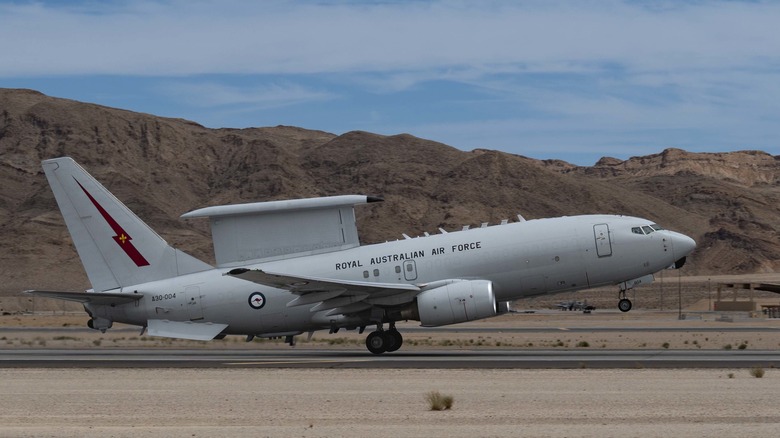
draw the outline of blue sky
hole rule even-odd
[[[347,1],[103,1],[33,2],[0,0],[0,88],[32,88],[50,95],[163,116],[185,118],[213,128],[290,125],[336,133],[361,130],[382,134],[408,133],[463,149],[489,148],[541,159],[554,158],[589,166],[605,155],[620,158],[657,153],[670,146],[703,153],[757,148],[780,156],[780,2],[760,1],[393,1],[369,2]]]

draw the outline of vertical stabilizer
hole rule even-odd
[[[104,291],[211,269],[209,265],[173,248],[71,158],[64,157],[42,161],[44,171],[90,281],[95,291]]]

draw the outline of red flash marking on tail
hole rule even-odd
[[[76,180],[77,183],[81,188],[92,203],[97,209],[101,215],[115,233],[114,240],[124,251],[138,267],[151,265],[140,253],[131,242],[132,238],[107,212],[79,182]]]

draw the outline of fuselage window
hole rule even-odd
[[[395,268],[395,272],[398,274],[402,273],[401,272],[401,268],[400,266],[396,266]]]
[[[373,275],[376,277],[380,276],[379,275],[379,269],[374,269],[373,271]]]
[[[366,271],[363,271],[363,277],[367,279],[368,277],[369,279],[369,273],[366,269]]]

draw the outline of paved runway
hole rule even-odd
[[[554,369],[577,368],[715,368],[780,367],[780,351],[716,350],[515,350],[508,349],[400,351],[392,354],[374,355],[361,350],[296,349],[234,350],[199,350],[153,349],[120,350],[106,349],[26,349],[0,350],[0,367],[5,368],[307,368],[444,369],[462,368],[469,369]]]
[[[738,326],[703,327],[697,326],[655,326],[621,327],[609,326],[579,327],[575,326],[569,327],[436,327],[403,326],[403,332],[418,333],[551,333],[564,331],[575,332],[670,332],[747,332],[780,333],[780,326]],[[0,335],[4,334],[41,332],[74,333],[95,333],[95,330],[84,327],[0,327]],[[138,333],[141,328],[112,328],[110,333]]]

